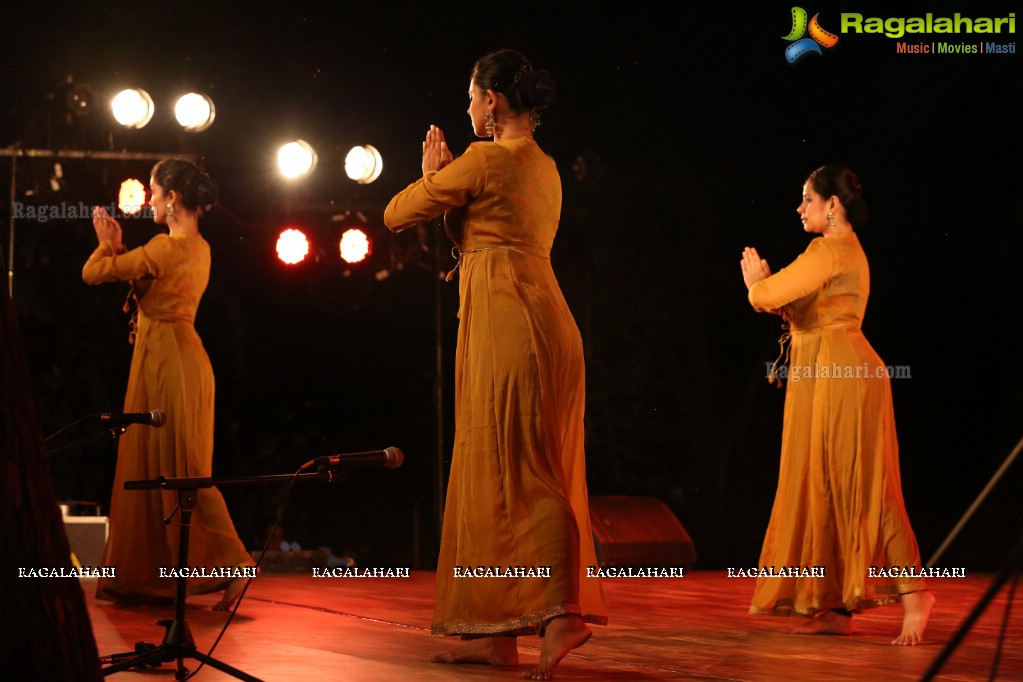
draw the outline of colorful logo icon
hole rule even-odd
[[[818,21],[819,14],[815,14],[811,20],[807,21],[807,13],[802,7],[792,7],[792,28],[790,33],[782,38],[792,43],[785,48],[786,58],[790,64],[795,64],[809,54],[814,53],[822,55],[821,47],[832,48],[838,43],[838,36],[822,28]],[[808,31],[810,37],[803,37]]]

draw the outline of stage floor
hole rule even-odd
[[[746,615],[752,580],[728,578],[725,571],[694,571],[679,579],[614,578],[603,581],[611,624],[595,628],[591,641],[560,663],[557,680],[609,680],[798,681],[919,680],[992,583],[991,574],[929,581],[937,601],[924,646],[892,647],[889,643],[899,631],[902,610],[898,605],[875,609],[855,618],[857,633],[850,637],[785,635],[781,631],[794,620]],[[539,638],[519,638],[519,668],[432,664],[429,657],[458,644],[458,640],[429,634],[433,602],[433,572],[412,572],[410,578],[313,578],[307,575],[264,575],[252,582],[236,616],[211,656],[265,682],[338,679],[368,682],[403,680],[515,680],[539,656]],[[136,642],[161,643],[165,629],[155,621],[173,617],[174,605],[125,607],[94,599],[95,580],[82,580],[100,655],[133,651]],[[961,682],[988,681],[1007,602],[1007,588],[1002,589],[934,679]],[[210,609],[220,595],[201,595],[189,598],[185,616],[199,651],[207,653],[229,616]],[[1023,594],[1016,594],[996,680],[1023,680]],[[110,680],[173,680],[173,662],[156,669],[119,671],[108,676]],[[207,681],[236,679],[207,665],[193,679]],[[186,658],[185,666],[194,671],[199,662]]]

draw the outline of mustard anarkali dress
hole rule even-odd
[[[124,412],[137,413],[161,409],[167,417],[164,427],[133,425],[120,437],[111,503],[109,533],[102,566],[116,568],[116,577],[99,579],[98,597],[118,600],[175,596],[176,578],[160,577],[160,569],[178,566],[179,511],[167,526],[163,523],[178,503],[177,490],[124,490],[124,481],[169,477],[207,477],[212,475],[214,420],[214,376],[209,359],[193,324],[199,302],[208,282],[211,261],[209,244],[199,235],[175,237],[162,233],[135,250],[115,249],[110,242],[102,242],[83,267],[83,280],[89,284],[132,280],[139,309]],[[192,568],[217,568],[255,565],[235,530],[222,495],[215,487],[198,490],[198,501],[190,521],[188,565]],[[188,578],[188,593],[203,593],[225,588],[231,578]]]
[[[925,588],[922,578],[869,578],[871,567],[920,569],[920,554],[903,502],[891,387],[886,367],[860,331],[869,292],[869,266],[856,233],[814,238],[800,258],[776,274],[752,285],[748,298],[756,310],[781,314],[788,323],[791,339],[778,488],[760,559],[761,567],[824,567],[825,577],[758,577],[750,613],[784,615],[795,613],[810,616],[823,609],[858,609],[897,601],[899,595]]]
[[[385,211],[385,223],[395,231],[446,212],[446,226],[459,252],[460,319],[456,351],[455,436],[437,574],[437,601],[432,630],[442,634],[482,635],[513,632],[530,633],[552,616],[573,613],[592,623],[607,623],[600,579],[586,576],[586,567],[597,565],[589,518],[584,455],[584,360],[580,334],[551,268],[550,253],[561,213],[561,181],[554,163],[530,137],[499,142],[478,142],[439,172],[431,172],[393,198]],[[481,568],[550,568],[550,578],[456,577],[454,572]]]

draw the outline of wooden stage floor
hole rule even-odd
[[[557,680],[603,680],[798,681],[919,680],[991,583],[991,574],[929,581],[937,601],[924,646],[895,648],[888,643],[898,633],[902,611],[898,605],[875,609],[855,618],[858,633],[850,637],[785,635],[782,631],[792,619],[748,616],[746,611],[753,584],[749,579],[729,579],[723,571],[694,571],[679,579],[612,578],[603,581],[611,619],[608,627],[595,627],[591,641],[561,662]],[[429,634],[433,602],[433,572],[413,572],[408,579],[313,578],[306,575],[264,575],[252,582],[236,616],[212,655],[216,659],[267,682],[338,679],[366,682],[405,680],[516,680],[538,656],[539,638],[519,638],[520,669],[429,663],[430,656],[456,645],[458,640]],[[161,643],[164,630],[155,620],[173,617],[173,605],[125,607],[94,599],[95,580],[82,580],[100,655],[133,651],[136,642]],[[1009,594],[1004,587],[934,679],[961,682],[988,681]],[[1015,597],[996,680],[1023,680],[1023,592]],[[229,616],[209,609],[219,595],[189,597],[186,617],[199,651],[207,652]],[[110,680],[174,680],[173,662],[156,669],[119,671],[108,676]],[[236,679],[206,665],[193,679],[204,681]],[[194,671],[198,661],[186,659],[186,666]]]

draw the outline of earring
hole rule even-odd
[[[495,120],[492,112],[488,110],[485,116],[485,129],[488,135],[489,136],[493,137],[495,128]]]
[[[827,215],[829,225],[829,229],[833,229],[836,224],[834,213],[830,210]]]
[[[172,218],[174,215],[174,206],[172,203],[168,203],[166,207],[166,214],[168,218]]]

